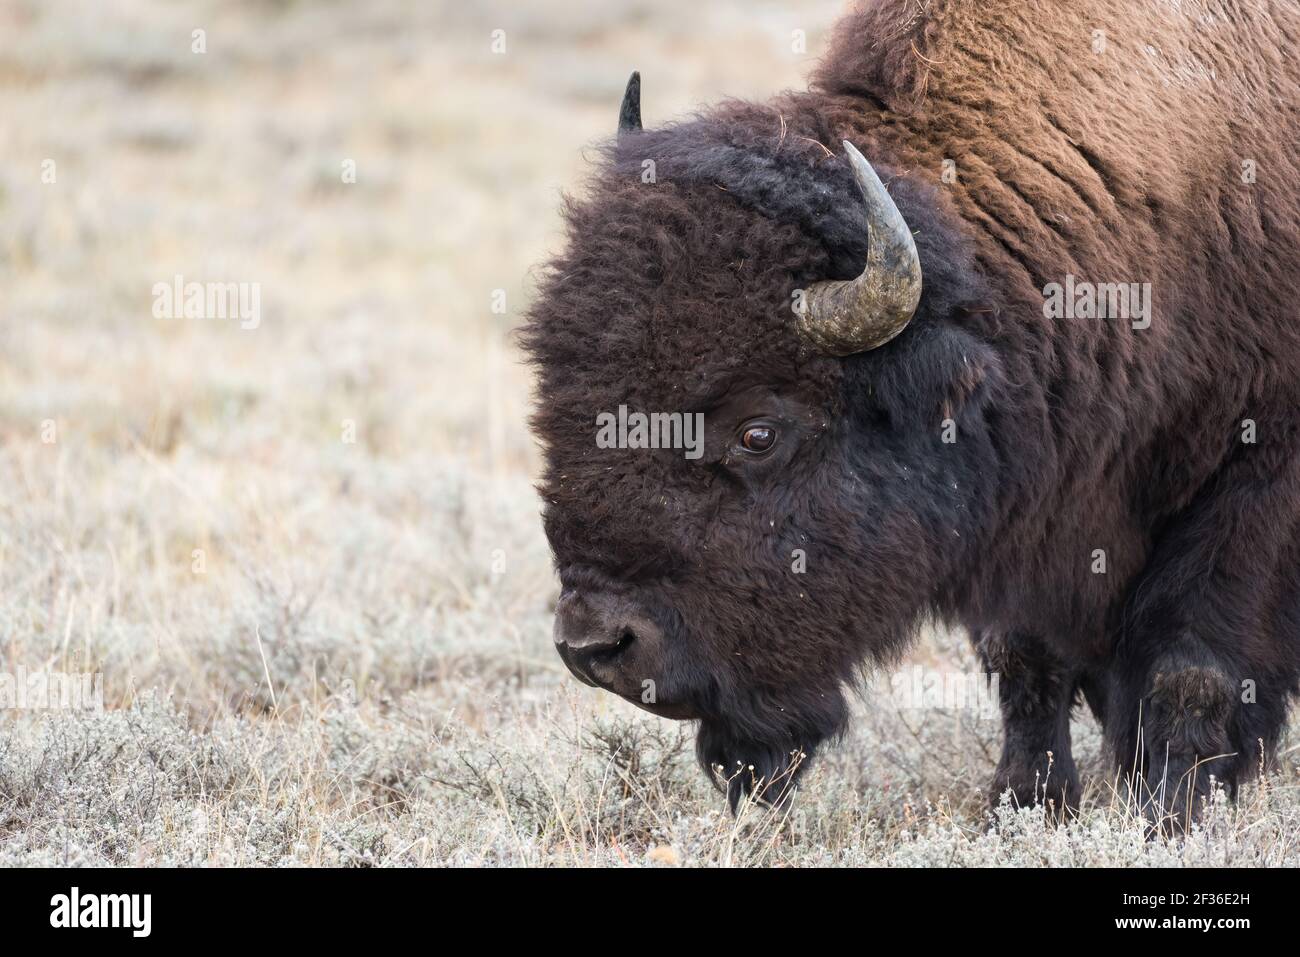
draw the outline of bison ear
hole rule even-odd
[[[910,434],[931,432],[936,421],[952,420],[960,423],[972,416],[977,417],[1002,382],[1001,364],[995,352],[987,343],[956,325],[944,324],[918,330],[916,335],[900,338],[896,354],[867,372],[873,381],[872,393],[892,424]]]
[[[640,76],[639,71],[633,71],[627,83],[619,114],[618,129],[619,135],[629,132],[642,131],[642,126],[640,104]]]
[[[990,375],[998,376],[1001,365],[994,352],[982,341],[962,330],[953,330],[953,344],[961,354],[961,362],[948,390],[947,403],[951,409],[962,410],[976,394],[986,394],[985,385]],[[955,311],[958,320],[964,324],[975,319],[985,321],[990,317],[997,317],[998,311],[994,306],[986,304],[959,305]],[[946,412],[945,418],[953,417]]]

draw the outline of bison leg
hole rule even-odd
[[[995,808],[1008,789],[1019,806],[1042,804],[1052,817],[1059,820],[1076,811],[1081,788],[1071,750],[1069,721],[1078,677],[1048,650],[1038,638],[1014,632],[1005,634],[986,632],[977,637],[977,649],[989,673],[997,675],[1004,730],[1003,751],[991,786],[990,802]]]
[[[1228,462],[1178,519],[1162,528],[1146,569],[1135,579],[1121,617],[1109,674],[1108,736],[1146,811],[1165,833],[1183,831],[1202,809],[1214,778],[1235,795],[1239,781],[1273,752],[1300,664],[1294,599],[1300,546],[1286,530],[1300,527],[1296,504],[1300,483],[1294,450],[1300,440],[1278,427],[1271,441],[1235,446]]]
[[[1134,686],[1133,675],[1127,675],[1117,683],[1130,689],[1125,697],[1138,703],[1136,709],[1126,707],[1126,719],[1117,730],[1117,757],[1129,770],[1136,802],[1153,824],[1166,834],[1183,833],[1197,817],[1216,780],[1235,791],[1240,762],[1232,731],[1237,698],[1235,686],[1213,655],[1190,634],[1180,646],[1163,653],[1144,673],[1141,691]]]

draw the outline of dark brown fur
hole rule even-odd
[[[844,19],[809,91],[758,104],[727,102],[683,124],[619,136],[586,198],[568,206],[569,244],[548,275],[524,333],[539,372],[535,427],[546,448],[546,522],[564,589],[630,595],[667,635],[652,664],[667,694],[701,722],[701,759],[770,778],[843,726],[842,688],[860,663],[894,659],[927,611],[972,629],[986,654],[1013,666],[1002,678],[1007,744],[997,783],[1025,799],[1041,795],[1042,752],[1052,748],[1066,804],[1077,795],[1068,745],[1068,709],[1081,693],[1101,716],[1121,767],[1138,767],[1153,791],[1172,747],[1179,773],[1226,747],[1213,772],[1233,786],[1274,746],[1300,673],[1300,321],[1300,159],[1299,15],[1293,5],[1193,3],[881,0]],[[844,361],[809,354],[797,340],[789,306],[792,289],[857,273],[865,253],[865,226],[838,143],[849,138],[877,168],[916,236],[926,285],[910,327],[889,346]],[[700,463],[667,451],[598,450],[594,415],[622,404],[644,410],[703,410],[713,443]],[[1154,312],[1149,329],[1118,319],[1044,319],[1044,287],[1069,275],[1097,282],[1151,282]],[[728,453],[735,418],[777,405],[799,422],[775,461],[737,464]],[[807,574],[791,574],[792,549],[807,550]],[[941,422],[956,419],[959,442],[940,443]],[[1243,419],[1256,422],[1257,442],[1242,442]],[[656,183],[641,181],[644,160],[655,160]],[[1258,168],[1257,182],[1242,183],[1245,160]],[[941,180],[945,160],[955,161],[956,182]],[[1159,805],[1182,813],[1187,797]]]

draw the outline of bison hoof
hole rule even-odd
[[[1077,778],[1052,775],[1046,780],[1032,772],[1018,775],[1000,771],[995,777],[989,791],[989,801],[996,821],[998,808],[1008,801],[1012,808],[1041,807],[1047,822],[1053,824],[1063,823],[1078,814],[1081,787]]]
[[[1146,822],[1148,839],[1162,838],[1177,839],[1185,836],[1202,817],[1206,806],[1212,798],[1213,782],[1209,775],[1193,775],[1189,773],[1171,776],[1158,772],[1150,772],[1143,781],[1139,804]]]

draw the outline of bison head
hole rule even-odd
[[[733,805],[742,792],[788,785],[814,747],[845,726],[846,692],[864,663],[885,661],[899,652],[926,609],[941,607],[979,540],[997,456],[989,435],[998,367],[989,346],[962,329],[959,318],[985,306],[974,268],[936,193],[914,177],[896,177],[889,191],[853,146],[832,152],[813,134],[825,128],[809,98],[790,97],[776,108],[731,104],[701,118],[661,130],[641,131],[634,75],[619,127],[586,198],[567,203],[568,246],[547,271],[522,335],[539,375],[534,427],[544,446],[544,523],[562,586],[555,621],[556,648],[576,677],[662,715],[699,721],[699,760],[726,781]],[[630,430],[615,443],[599,434],[614,421]],[[637,435],[634,415],[663,417]]]

